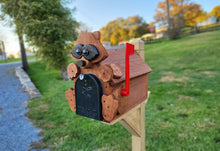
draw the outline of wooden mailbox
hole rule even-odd
[[[106,50],[100,42],[100,33],[98,32],[83,32],[79,34],[77,41],[71,52],[71,57],[78,63],[72,63],[68,65],[67,70],[69,76],[74,82],[74,88],[67,90],[65,94],[69,104],[70,109],[80,115],[84,116],[105,122],[110,123],[115,120],[147,99],[148,95],[148,74],[152,70],[139,55],[137,52],[132,52],[134,49],[133,45],[129,44],[126,45],[126,49],[110,49]]]

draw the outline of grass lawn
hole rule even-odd
[[[7,59],[7,63],[16,62],[22,61],[21,60],[21,58],[16,58],[14,59]],[[28,60],[32,60],[37,59],[40,57],[32,56],[31,57],[27,57]],[[0,64],[5,63],[5,60],[0,60]]]
[[[146,61],[153,70],[149,77],[149,89],[151,92],[150,98],[146,106],[146,150],[167,151],[180,151],[185,150],[200,151],[214,151],[219,150],[220,146],[220,87],[220,30],[213,32],[208,32],[187,37],[173,41],[165,41],[160,43],[145,45]],[[46,65],[35,61],[35,63],[30,63],[30,69],[28,73],[35,84],[43,95],[43,98],[33,99],[28,103],[29,111],[28,116],[36,126],[42,129],[41,133],[43,142],[38,147],[47,147],[53,150],[75,150],[90,151],[94,150],[105,151],[124,151],[131,150],[131,135],[118,123],[112,126],[106,125],[94,120],[77,115],[70,110],[64,93],[68,88],[72,87],[72,81],[61,81],[60,72],[55,70],[44,71]]]

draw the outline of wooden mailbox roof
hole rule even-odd
[[[107,51],[109,55],[106,59],[101,62],[101,65],[108,65],[113,64],[117,65],[120,69],[122,71],[123,75],[122,77],[118,79],[114,79],[112,80],[113,84],[116,84],[124,81],[125,79],[125,49],[108,49]],[[151,72],[152,70],[144,61],[135,51],[134,55],[131,55],[129,59],[130,59],[130,79],[146,74]]]

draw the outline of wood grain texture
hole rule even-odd
[[[75,89],[71,88],[65,92],[65,95],[68,101],[70,109],[75,112],[76,110],[75,94]]]
[[[127,112],[124,114],[117,114],[113,120],[110,121],[112,122],[107,122],[103,121],[103,123],[111,125],[113,125],[123,119],[127,117],[128,116],[137,109],[140,108],[141,104],[141,103],[137,105],[132,108]],[[146,100],[142,101],[143,102],[146,104],[148,102],[150,94],[150,91],[148,91],[148,96]]]
[[[122,96],[119,102],[119,105],[118,112],[121,114],[125,113],[128,109],[129,105],[129,97],[127,96]]]
[[[99,68],[98,70],[99,66],[96,64],[92,64],[91,67],[85,68],[80,67],[81,73],[81,74],[92,73],[96,75],[97,77],[98,73]]]
[[[119,101],[119,108],[118,110],[120,114],[122,114],[126,112],[138,104],[139,104],[144,100],[146,99],[148,94],[147,90],[148,84],[148,79],[147,74],[140,76],[135,78],[130,81],[130,95],[128,97],[124,96],[123,95]]]
[[[132,135],[132,150],[135,151],[145,151],[145,102],[143,102],[142,104],[141,102],[140,108],[137,110],[136,119],[138,119],[137,122],[133,121],[132,120],[133,124],[134,124],[138,125],[138,129],[136,130],[140,131],[140,136]],[[129,120],[129,118],[128,116],[126,120]]]
[[[97,31],[93,33],[91,32],[83,32],[79,33],[79,35],[77,39],[76,44],[81,44],[83,45],[90,44],[94,46],[98,49],[99,53],[99,55],[96,59],[91,61],[91,63],[97,63],[103,60],[108,57],[108,54],[106,50],[100,41],[100,33],[101,32]],[[74,60],[78,61],[78,60],[76,57]]]
[[[130,81],[130,88],[129,103],[129,107],[132,106],[141,100],[145,100],[147,97],[148,92],[147,91],[148,83],[147,74],[140,76],[135,78]]]
[[[118,84],[120,85],[114,86],[114,88],[112,93],[115,98],[115,99],[120,100],[122,96],[121,95],[121,91],[124,86],[124,84]]]
[[[121,82],[125,81],[125,50],[123,49],[108,49],[107,52],[108,50],[109,57],[104,60],[99,64],[103,65],[107,65],[114,64],[119,68],[123,75],[121,78],[117,79],[116,78],[112,79],[112,85],[117,84]],[[132,79],[150,72],[152,71],[151,69],[139,55],[135,52],[135,54],[130,56],[130,79]]]
[[[90,73],[94,74],[98,77],[101,82],[103,90],[102,103],[102,111],[103,117],[106,121],[110,122],[116,118],[119,117],[127,112],[144,101],[147,97],[148,85],[148,79],[147,74],[151,72],[151,69],[140,56],[137,52],[129,57],[130,59],[130,96],[121,96],[121,89],[125,88],[125,49],[112,49],[106,50],[103,46],[100,41],[100,32],[85,32],[79,34],[76,44],[80,44],[84,45],[91,44],[97,48],[99,52],[99,56],[95,59],[91,61],[86,60],[83,56],[81,59],[77,59],[71,56],[75,61],[82,60],[86,61],[86,66],[78,68],[76,64],[70,64],[67,69],[68,74],[72,80],[76,80],[79,73],[82,74]],[[76,111],[74,110],[75,104],[75,93],[74,89],[69,89],[66,94],[71,110]]]
[[[119,67],[118,67],[114,64],[110,64],[110,66],[112,69],[113,70],[113,74],[114,78],[118,79],[118,78],[122,77],[123,73],[121,71]]]
[[[77,77],[79,75],[79,71],[80,71],[78,66],[76,66],[78,65],[74,63],[70,63],[67,68],[67,72],[71,80],[73,80],[73,78]]]
[[[113,76],[113,72],[111,68],[109,66],[105,65],[99,67],[98,76],[102,81],[103,79],[103,82],[107,82],[111,80],[112,80]]]
[[[103,95],[102,98],[102,110],[103,118],[107,121],[111,121],[115,116],[117,112],[118,106],[119,105],[118,100],[115,100],[112,95]]]
[[[94,33],[93,31],[93,35],[94,35],[96,39],[100,40],[101,36],[99,31],[95,31]]]
[[[103,93],[106,95],[108,95],[112,94],[113,88],[110,84],[109,82],[104,82],[101,80],[102,85],[103,89]]]

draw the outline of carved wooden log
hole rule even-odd
[[[114,118],[117,112],[117,111],[119,104],[118,100],[115,100],[113,97],[113,95],[103,95],[102,98],[102,110],[103,118],[107,121],[109,122],[110,121]]]
[[[75,89],[71,88],[65,92],[65,95],[68,101],[70,109],[75,112],[76,110],[75,94]]]
[[[104,81],[102,82],[107,82],[111,80],[113,77],[113,73],[112,69],[108,66],[106,65],[101,66],[99,68],[98,77]]]
[[[123,83],[122,85],[115,86],[112,93],[115,98],[115,99],[120,100],[120,99],[122,96],[121,97],[121,92],[123,85],[122,87]]]
[[[119,67],[118,67],[114,64],[110,64],[111,69],[112,67],[113,73],[113,77],[117,79],[117,78],[121,78],[123,74]]]
[[[104,82],[102,81],[103,90],[103,94],[108,95],[110,95],[112,93],[113,89],[113,88],[110,84],[109,82]]]
[[[69,76],[71,79],[72,81],[73,79],[73,78],[77,77],[79,73],[79,67],[74,63],[70,63],[72,64],[69,64],[67,68],[67,72]]]
[[[92,67],[88,68],[80,68],[80,70],[81,74],[92,73],[96,75],[97,76],[99,71],[98,66],[93,64]]]

